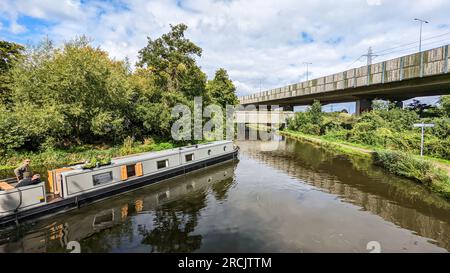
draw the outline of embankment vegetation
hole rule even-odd
[[[85,37],[80,37],[56,47],[52,41],[46,40],[37,45],[25,46],[6,41],[0,41],[0,164],[5,168],[18,164],[24,157],[32,157],[34,164],[64,163],[103,154],[111,156],[124,154],[124,149],[129,148],[129,152],[135,152],[158,149],[169,145],[164,143],[170,141],[170,145],[178,145],[187,143],[171,141],[170,128],[176,119],[171,116],[171,108],[179,103],[192,107],[194,97],[201,96],[204,104],[214,103],[222,106],[238,103],[234,86],[225,69],[218,69],[213,79],[208,80],[206,75],[197,63],[202,54],[202,49],[185,37],[186,25],[180,24],[171,27],[170,32],[156,39],[148,38],[148,44],[138,52],[138,62],[133,66],[126,60],[117,60],[110,57],[106,51],[92,45],[91,41]]]
[[[373,159],[375,164],[380,166],[395,174],[414,179],[429,187],[434,191],[449,199],[450,199],[450,177],[441,169],[437,168],[429,161],[418,158],[406,153],[395,151],[375,151],[373,154]]]
[[[450,96],[443,96],[438,106],[429,106],[415,102],[403,109],[395,107],[393,103],[384,104],[380,102],[375,102],[372,111],[364,113],[359,117],[345,113],[323,113],[320,103],[316,101],[307,111],[297,113],[288,123],[287,127],[283,134],[307,141],[348,154],[370,155],[375,163],[392,173],[410,178],[420,182],[441,195],[450,198],[450,178],[447,173],[449,168],[450,152]],[[436,127],[426,129],[424,148],[424,154],[428,156],[424,158],[419,157],[420,153],[421,132],[419,128],[414,128],[412,124],[421,122],[433,123]],[[442,165],[447,169],[441,169]]]

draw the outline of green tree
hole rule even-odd
[[[7,110],[4,105],[0,105],[0,153],[5,156],[8,151],[21,147],[25,141],[25,136],[21,130],[20,126],[17,121],[17,117],[13,111]]]
[[[10,76],[9,72],[15,63],[19,61],[22,56],[24,49],[24,47],[18,44],[12,42],[4,41],[0,41],[0,103],[6,103],[10,101],[9,97],[10,95],[10,86],[12,82]]]
[[[384,101],[380,100],[373,100],[372,102],[372,106],[371,106],[374,111],[381,110],[388,110],[389,102]]]
[[[182,23],[174,26],[171,25],[171,31],[154,40],[149,37],[146,47],[140,50],[138,56],[139,60],[137,64],[139,67],[146,68],[156,75],[156,84],[165,91],[174,92],[180,92],[191,99],[195,96],[200,96],[204,95],[205,89],[206,77],[196,63],[195,57],[201,57],[202,49],[186,38],[184,34],[188,27]]]
[[[220,105],[224,108],[228,105],[237,105],[239,102],[237,97],[235,93],[236,89],[233,83],[230,79],[226,70],[221,68],[216,71],[214,79],[207,82],[206,88],[208,95],[213,103]]]
[[[445,116],[450,117],[450,95],[446,95],[448,96],[442,96],[440,99],[440,108]]]
[[[323,120],[323,116],[322,107],[319,101],[315,100],[312,105],[308,110],[308,112],[310,116],[311,123],[321,126]]]
[[[192,109],[194,96],[204,96],[204,103],[209,103],[210,98],[223,105],[236,103],[235,89],[225,70],[218,70],[215,78],[209,82],[210,97],[206,93],[207,76],[196,63],[196,58],[201,56],[202,49],[183,36],[188,26],[182,24],[171,27],[171,31],[154,40],[149,38],[147,46],[139,52],[139,62],[135,69],[131,70],[128,60],[118,61],[110,58],[106,52],[91,45],[89,39],[83,36],[56,47],[48,38],[35,46],[24,48],[13,43],[0,42],[1,57],[0,64],[0,87],[6,86],[4,75],[8,76],[8,92],[2,92],[1,97],[8,97],[8,103],[0,103],[0,151],[47,149],[59,144],[66,147],[87,143],[120,143],[127,136],[139,140],[154,136],[163,139],[169,138],[171,125],[175,119],[171,117],[171,108],[178,103],[186,104]]]
[[[24,122],[24,128],[35,133],[28,136],[39,142],[42,135],[41,130],[46,130],[47,133],[69,142],[83,143],[101,139],[108,140],[124,131],[125,114],[132,105],[128,103],[130,96],[128,80],[128,70],[123,62],[111,60],[106,52],[90,46],[87,38],[81,37],[65,44],[62,49],[54,49],[50,42],[45,42],[28,54],[25,61],[15,67],[13,73],[14,80],[13,99],[15,109]],[[41,116],[48,122],[27,122],[27,120]],[[57,119],[54,123],[49,121]]]
[[[433,108],[433,106],[431,105],[425,104],[427,103],[422,103],[418,100],[414,99],[412,103],[410,103],[407,107],[412,110],[418,113],[420,117],[424,117],[424,113]]]
[[[143,125],[143,135],[149,134],[162,137],[169,137],[171,125],[175,119],[170,116],[170,109],[179,103],[189,106],[193,110],[193,101],[194,97],[199,96],[203,97],[205,103],[209,103],[209,99],[206,95],[206,83],[207,79],[206,75],[196,63],[196,57],[200,57],[202,52],[201,48],[185,37],[184,33],[187,29],[187,25],[180,24],[173,26],[171,24],[171,31],[154,40],[149,38],[146,46],[139,51],[139,58],[137,72],[135,76],[141,78],[141,83],[146,90],[139,102],[138,108],[136,106],[138,119]]]

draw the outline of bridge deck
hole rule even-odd
[[[449,68],[450,62],[449,55],[450,45],[444,46],[382,62],[349,70],[331,75],[262,92],[239,98],[242,105],[259,104],[295,105],[310,104],[315,98],[324,103],[353,101],[364,98],[374,98],[404,100],[418,96],[425,96],[450,94],[450,79]]]

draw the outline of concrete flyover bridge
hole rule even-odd
[[[241,105],[278,105],[291,112],[295,106],[312,104],[313,100],[318,100],[323,104],[356,101],[356,113],[370,110],[372,99],[383,99],[397,101],[401,101],[420,96],[429,96],[450,94],[450,77],[449,68],[450,62],[449,55],[450,45],[440,47],[361,67],[352,69],[331,75],[274,89],[246,96],[239,98]]]
[[[279,110],[271,111],[263,111],[255,109],[254,111],[234,111],[234,123],[257,124],[286,124],[287,120],[296,114],[292,111],[283,111]]]

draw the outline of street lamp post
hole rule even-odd
[[[309,69],[309,65],[313,63],[307,62],[302,63],[306,65],[306,81],[308,81]]]
[[[422,27],[423,23],[428,23],[426,24],[430,23],[428,21],[417,18],[416,18],[413,20],[420,22],[420,30],[419,45],[419,52],[421,52],[422,36]]]
[[[429,127],[434,127],[434,124],[418,123],[416,124],[414,124],[413,127],[420,127],[421,129],[421,148],[420,155],[423,156],[424,144],[424,128]]]

